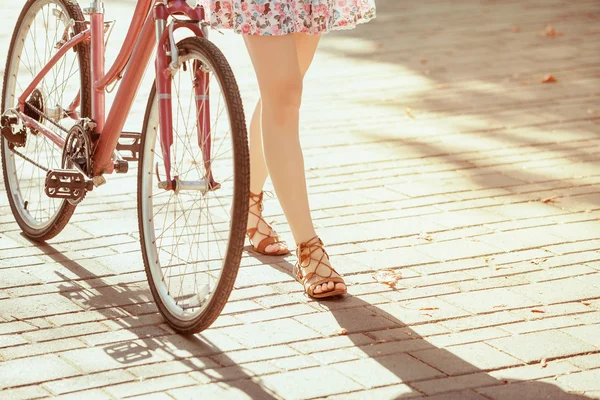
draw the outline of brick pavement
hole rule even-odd
[[[379,19],[357,30],[326,35],[307,79],[301,129],[315,221],[337,267],[350,282],[349,295],[339,301],[308,301],[289,274],[293,259],[256,258],[246,253],[230,303],[212,328],[191,338],[174,335],[157,314],[143,275],[136,230],[134,175],[112,178],[106,188],[116,196],[107,203],[92,193],[78,209],[68,229],[46,245],[34,247],[20,235],[3,194],[0,201],[0,398],[19,399],[59,396],[76,399],[142,397],[162,399],[215,398],[291,398],[568,399],[600,398],[600,144],[600,4],[595,0],[429,1],[421,5],[393,0],[378,0]],[[248,110],[257,96],[250,64],[239,37],[214,35],[235,69]],[[3,66],[8,38],[17,10],[11,5],[0,15],[0,62]],[[113,42],[119,41],[134,2],[112,2],[107,9],[120,20]],[[373,281],[373,272],[393,268],[404,276],[395,290]],[[131,118],[132,130],[141,122],[146,91],[142,90]],[[274,201],[266,200],[268,216],[283,222],[282,212]],[[542,34],[548,24],[563,34],[554,38]],[[540,80],[551,73],[558,82],[545,84]],[[291,236],[283,223],[277,229],[289,240]]]

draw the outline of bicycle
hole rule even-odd
[[[75,0],[27,0],[18,19],[9,48],[2,92],[1,154],[5,185],[12,213],[24,234],[34,241],[49,240],[62,231],[87,192],[106,183],[105,174],[127,173],[130,162],[138,162],[137,205],[141,250],[148,283],[158,309],[170,326],[180,333],[196,333],[208,328],[221,312],[232,290],[242,256],[249,203],[249,158],[245,118],[237,83],[225,56],[207,37],[209,25],[202,6],[183,0],[138,0],[129,30],[112,67],[106,73],[104,56],[107,36],[114,23],[104,21],[104,0],[92,0],[89,8],[82,10]],[[144,72],[155,50],[155,77],[148,101],[141,133],[122,132]],[[118,85],[113,106],[106,111],[106,92]],[[175,39],[175,32],[187,34],[184,39]]]

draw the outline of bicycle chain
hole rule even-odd
[[[49,169],[36,162],[23,154],[19,152],[13,148],[14,149],[11,149],[12,152],[17,155],[29,162],[35,166],[41,169],[47,173],[49,170]]]
[[[68,134],[70,132],[64,128],[60,125],[52,120],[44,113],[40,110],[31,104],[30,102],[26,101],[25,103],[34,111],[39,115],[56,127],[64,132]]]

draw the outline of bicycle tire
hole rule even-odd
[[[181,305],[182,312],[177,307],[176,292],[170,293],[163,270],[170,267],[161,265],[160,255],[164,250],[157,250],[158,245],[157,233],[158,217],[153,215],[154,197],[161,195],[153,192],[154,159],[157,136],[156,115],[157,110],[156,85],[151,89],[143,125],[138,178],[138,218],[141,246],[147,280],[158,309],[170,326],[176,331],[183,334],[196,333],[208,328],[220,314],[228,299],[234,285],[242,255],[247,223],[250,174],[247,132],[243,107],[235,77],[225,57],[215,45],[206,39],[197,37],[183,39],[178,44],[180,55],[200,60],[209,67],[223,93],[229,119],[234,170],[229,235],[221,271],[213,292],[203,304],[198,306],[198,311],[190,316],[186,315],[185,306]],[[194,245],[193,238],[190,247]],[[185,276],[186,264],[183,275]]]
[[[26,194],[22,193],[21,182],[26,180],[22,177],[25,167],[21,167],[21,177],[17,172],[16,159],[22,160],[8,146],[8,142],[3,136],[0,143],[4,181],[11,210],[20,228],[27,237],[36,241],[45,241],[58,235],[68,223],[75,210],[76,206],[65,200],[49,199],[44,192],[45,174],[38,173],[39,195],[35,196],[31,187],[25,187]],[[57,12],[52,14],[57,20],[66,16],[69,21],[76,21],[71,28],[72,34],[77,34],[86,29],[83,13],[77,3],[66,0],[28,0],[24,5],[16,24],[10,43],[4,76],[2,95],[2,114],[7,108],[16,106],[15,93],[19,74],[24,72],[19,67],[28,68],[24,63],[33,57],[34,71],[36,67],[36,57],[28,54],[26,41],[30,35],[37,37],[37,32],[33,35],[36,21],[40,14],[45,25],[50,26],[50,8],[55,5]],[[60,83],[64,91],[67,86],[67,79],[77,79],[71,73],[75,61],[79,65],[80,117],[89,117],[91,108],[90,67],[89,43],[80,43],[74,49],[76,59],[71,66],[71,70],[64,81]],[[31,213],[33,206],[29,207],[33,197],[39,197],[41,216],[47,211],[48,217],[39,221]],[[46,35],[46,47],[44,51],[45,62],[40,63],[40,67],[51,57],[52,49],[47,49],[50,35]],[[66,70],[67,54],[53,67],[64,65]],[[28,134],[28,140],[45,140],[37,135]],[[42,164],[42,155],[38,161],[30,154],[24,155]],[[46,83],[46,78],[38,86],[41,90]],[[48,201],[45,209],[42,204],[43,198]],[[60,79],[59,74],[55,73],[53,78]],[[51,169],[50,164],[41,166]],[[47,5],[48,10],[45,16],[44,9]],[[31,181],[37,180],[32,175]],[[38,148],[37,141],[34,150]],[[62,158],[59,153],[57,159]],[[58,37],[56,32],[54,39]]]

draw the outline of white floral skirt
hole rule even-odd
[[[262,35],[281,35],[300,32],[311,34],[321,34],[332,30],[353,28],[358,24],[363,23],[375,18],[376,12],[374,0],[200,0],[200,4],[204,5],[212,26],[217,29],[232,29],[239,34]]]

